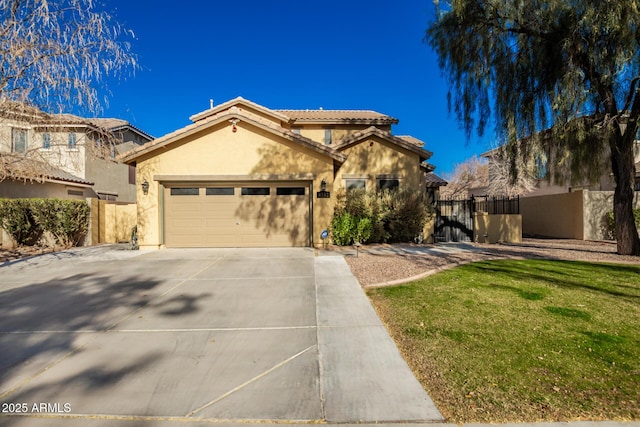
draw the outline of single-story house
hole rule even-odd
[[[433,154],[422,147],[425,143],[413,137],[392,135],[391,126],[399,120],[371,110],[273,110],[239,97],[192,116],[193,123],[138,147],[120,156],[120,160],[137,168],[138,240],[141,248],[182,247],[322,246],[322,231],[329,228],[338,194],[352,188],[376,189],[410,187],[427,191],[427,175],[436,168],[426,162]]]

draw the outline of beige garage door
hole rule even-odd
[[[271,246],[309,246],[309,184],[296,182],[265,183],[247,182],[234,184],[184,184],[166,185],[165,190],[165,210],[164,214],[165,234],[165,244],[169,247],[248,247]]]

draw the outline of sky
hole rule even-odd
[[[425,31],[436,10],[430,0],[322,0],[246,0],[239,2],[212,0],[188,0],[165,2],[154,0],[110,0],[105,4],[116,20],[135,33],[131,48],[138,56],[140,69],[123,79],[107,81],[111,95],[102,115],[124,119],[157,138],[189,124],[189,116],[208,109],[211,98],[216,105],[239,96],[272,109],[371,109],[400,119],[392,129],[394,135],[411,135],[425,141],[425,148],[434,153],[429,162],[437,167],[436,173],[447,176],[459,162],[489,149],[488,142],[474,137],[468,142],[458,123],[447,107],[447,84],[440,71],[435,53],[423,40]]]

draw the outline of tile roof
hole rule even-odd
[[[277,109],[279,110],[273,110],[290,118],[295,123],[325,122],[378,124],[389,125],[398,123],[398,119],[392,117],[387,115],[370,110],[324,110],[324,109],[310,110]]]
[[[86,186],[93,186],[93,182],[83,179],[43,161],[27,157],[18,159],[14,157],[0,154],[0,162],[8,173],[6,174],[14,179],[44,182],[45,181],[60,181],[79,184]]]
[[[425,146],[425,142],[419,139],[409,135],[399,135],[397,137],[406,141],[421,148]]]
[[[372,136],[377,136],[393,143],[410,151],[420,155],[421,159],[426,160],[430,158],[433,153],[402,138],[393,135],[389,132],[384,131],[374,126],[370,126],[369,128],[354,133],[346,137],[337,143],[335,146],[336,150],[341,150],[361,141]]]
[[[209,109],[193,115],[188,118],[192,121],[196,122],[219,113],[222,111],[234,106],[244,106],[253,109],[262,113],[273,117],[278,120],[285,122],[289,122],[289,118],[274,110],[269,109],[261,105],[241,97],[237,97],[235,98],[213,107]]]
[[[119,156],[120,161],[128,162],[133,160],[144,154],[171,143],[184,137],[199,131],[205,127],[214,125],[223,121],[236,118],[247,122],[298,143],[317,152],[325,154],[339,162],[345,162],[346,156],[333,148],[322,144],[293,132],[284,128],[272,121],[233,105],[231,108],[225,109],[205,118],[200,119],[196,122],[147,143]]]
[[[434,173],[432,172],[426,174],[426,183],[427,187],[437,187],[444,186],[448,185],[448,182]]]

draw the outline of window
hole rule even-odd
[[[199,188],[171,188],[169,193],[173,196],[190,196],[195,195],[195,196],[199,195]]]
[[[399,179],[388,179],[384,178],[386,179],[378,179],[378,190],[397,190],[399,187]]]
[[[305,195],[305,187],[280,187],[276,189],[276,194],[279,196],[290,196]]]
[[[324,129],[324,145],[331,145],[332,143],[332,129]]]
[[[360,189],[366,189],[366,179],[363,179],[359,178],[357,179],[345,179],[345,187],[347,191],[350,191]]]
[[[638,177],[635,177],[635,181],[634,190],[636,191],[640,191],[640,177],[636,176]]]
[[[27,149],[27,130],[18,128],[12,128],[12,152],[21,153],[26,153]]]
[[[244,187],[240,190],[242,195],[247,195],[251,196],[256,195],[263,195],[265,196],[270,195],[270,188],[268,187],[250,187],[248,188]]]
[[[68,140],[68,149],[76,149],[77,147],[77,135],[74,133],[69,133]]]
[[[43,133],[42,136],[43,145],[42,146],[43,149],[50,149],[51,143],[51,137],[50,133]]]
[[[300,135],[301,133],[301,128],[292,128],[291,131],[292,133]]]
[[[213,195],[214,196],[232,196],[236,193],[234,193],[234,188],[232,187],[215,187],[213,188],[206,188],[206,195],[209,196]]]

